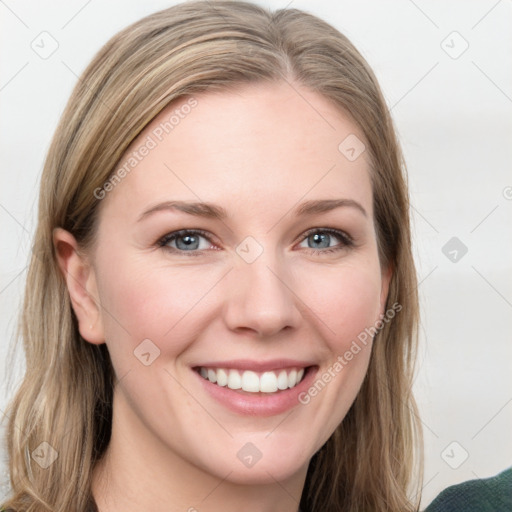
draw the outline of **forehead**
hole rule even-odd
[[[364,148],[361,130],[342,110],[320,95],[301,86],[284,82],[242,85],[235,90],[202,93],[190,98],[182,98],[167,107],[149,124],[129,148],[116,169],[124,169],[123,176],[107,195],[104,208],[122,210],[131,219],[145,206],[173,199],[212,202],[223,205],[225,209],[244,209],[255,214],[278,212],[303,200],[347,197],[362,203],[371,215],[371,185],[366,151],[358,154]]]

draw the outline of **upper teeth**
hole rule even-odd
[[[234,390],[241,389],[248,392],[257,392],[270,393],[294,387],[300,382],[304,374],[304,368],[298,369],[284,369],[277,372],[271,371],[267,371],[260,374],[249,370],[243,371],[242,373],[235,369],[226,369],[220,368],[216,369],[201,367],[200,372],[201,376],[213,383],[223,387],[225,386]]]

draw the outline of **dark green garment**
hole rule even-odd
[[[470,480],[460,484],[449,487],[440,493],[434,500],[423,512],[512,512],[512,467],[495,476],[490,478]]]

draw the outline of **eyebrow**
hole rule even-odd
[[[215,204],[203,202],[171,201],[167,201],[158,204],[143,212],[139,218],[138,222],[159,211],[176,210],[192,215],[200,217],[222,220],[228,217],[227,211],[223,208]],[[349,207],[354,208],[367,217],[367,213],[361,204],[354,200],[350,199],[328,199],[324,200],[313,200],[307,201],[298,206],[294,211],[295,216],[305,216],[328,212],[341,207]]]
[[[350,207],[354,208],[360,212],[367,218],[367,212],[359,202],[351,199],[332,199],[330,200],[314,200],[308,201],[300,205],[295,211],[295,215],[299,216],[304,215],[310,215],[327,212],[340,207]]]

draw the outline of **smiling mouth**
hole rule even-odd
[[[206,380],[221,387],[226,387],[232,390],[250,393],[275,393],[293,388],[299,384],[307,373],[310,367],[303,367],[289,368],[273,371],[257,372],[249,370],[242,371],[235,369],[219,368],[197,367],[193,369],[198,373]]]

